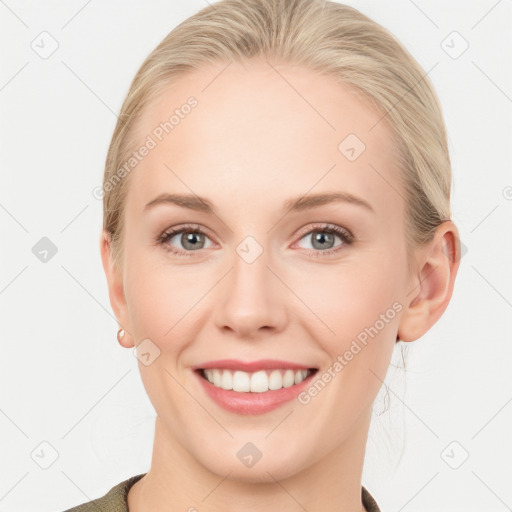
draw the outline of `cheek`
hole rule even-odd
[[[158,345],[160,340],[173,324],[173,319],[179,297],[168,289],[165,292],[165,286],[161,279],[156,279],[155,274],[147,269],[139,259],[136,272],[128,269],[127,274],[128,287],[126,291],[126,299],[129,304],[131,319],[133,323],[133,327],[139,338],[152,338]]]
[[[385,377],[394,348],[401,305],[398,301],[398,276],[391,275],[388,265],[392,260],[381,260],[381,264],[350,266],[333,270],[323,278],[309,279],[305,286],[314,291],[304,300],[318,316],[308,320],[309,330],[322,347],[326,355],[325,366],[323,374],[328,384],[322,393],[327,403],[335,403],[336,407],[331,410],[333,424],[340,425],[346,423],[348,411],[356,418],[375,398]],[[304,295],[307,288],[302,288]]]
[[[127,258],[126,273],[126,297],[129,307],[132,326],[137,340],[149,338],[159,347],[161,351],[178,353],[190,335],[202,310],[201,298],[206,294],[211,287],[212,277],[205,275],[201,276],[193,266],[176,265],[166,264],[165,259],[160,256],[157,261],[154,255],[144,255],[141,250],[140,254],[133,253]]]
[[[200,284],[205,281],[191,279],[177,267],[155,265],[148,257],[145,261],[143,256],[134,254],[127,261],[126,273],[127,279],[126,298],[129,306],[133,332],[137,344],[149,339],[157,347],[150,350],[150,357],[154,358],[147,366],[141,360],[138,364],[141,378],[148,396],[157,413],[167,418],[168,424],[173,424],[185,408],[190,405],[188,394],[175,384],[175,379],[182,382],[181,363],[182,355],[197,333],[197,319],[202,310],[198,301],[208,288]]]
[[[335,345],[347,341],[355,337],[367,327],[378,321],[381,315],[390,309],[399,296],[397,283],[399,278],[391,274],[390,268],[386,265],[376,264],[341,265],[337,268],[333,266],[316,273],[310,273],[310,277],[306,279],[302,276],[297,295],[301,297],[304,303],[316,316],[308,315],[304,318],[309,318],[318,325],[314,330],[319,334],[322,329],[322,334],[318,339],[329,339],[329,332]],[[386,316],[395,317],[395,309]]]

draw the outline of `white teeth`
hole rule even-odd
[[[268,391],[269,387],[269,379],[265,371],[261,370],[252,374],[250,380],[250,391],[259,393]]]
[[[233,379],[231,372],[227,372],[223,371],[221,377],[221,383],[220,387],[223,389],[228,390],[232,389]],[[205,372],[206,374],[206,369]]]
[[[294,385],[295,375],[293,371],[294,370],[286,370],[286,371],[283,378],[283,387],[290,387]]]
[[[213,370],[213,384],[217,387],[221,387],[221,383],[222,375],[220,371],[218,370]]]
[[[250,391],[250,376],[248,373],[241,371],[235,371],[233,375],[233,379],[232,384],[233,390],[241,392],[246,392]]]
[[[287,388],[300,383],[310,375],[311,371],[304,369],[295,371],[291,369],[262,370],[252,373],[237,370],[233,371],[225,369],[206,369],[202,371],[207,380],[215,386],[227,390],[232,390],[238,392],[247,392],[262,393],[271,390],[277,390],[283,387]]]
[[[306,378],[308,370],[300,370],[296,372],[294,376],[294,383],[297,384],[301,382]]]
[[[272,371],[268,380],[268,388],[271,390],[276,390],[282,388],[282,376],[280,371],[279,370],[276,370]]]

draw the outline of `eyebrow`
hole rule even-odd
[[[288,199],[283,205],[282,212],[295,211],[303,211],[335,202],[344,202],[360,206],[372,212],[375,212],[372,206],[367,202],[361,198],[347,192],[334,192],[330,193],[320,193]],[[188,194],[176,194],[162,193],[144,206],[144,212],[160,204],[173,204],[184,208],[209,214],[216,214],[216,210],[212,203],[205,198],[196,195]]]

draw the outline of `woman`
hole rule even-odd
[[[396,343],[417,340],[441,317],[450,300],[460,259],[459,231],[450,219],[451,171],[444,124],[439,103],[425,72],[389,32],[351,7],[320,0],[223,0],[205,8],[176,27],[145,60],[130,87],[109,147],[104,178],[104,223],[100,246],[112,306],[120,325],[118,340],[123,347],[136,349],[142,381],[157,414],[151,469],[116,485],[106,496],[69,510],[129,510],[135,512],[182,510],[307,510],[380,511],[376,501],[361,482],[372,405],[384,379]]]

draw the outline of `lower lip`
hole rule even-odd
[[[231,390],[226,390],[217,387],[204,378],[196,370],[194,372],[209,397],[218,405],[228,411],[244,415],[250,415],[261,414],[272,410],[292,400],[311,383],[311,378],[318,372],[311,373],[305,380],[298,384],[285,388],[260,393],[254,392],[238,392]]]

